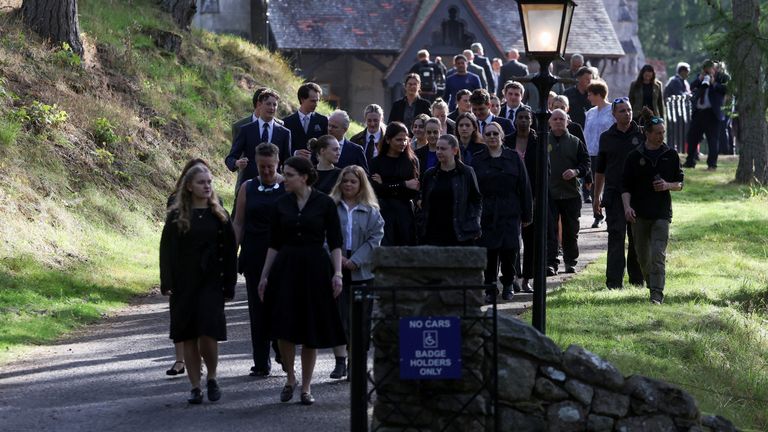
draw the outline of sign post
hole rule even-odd
[[[399,319],[400,376],[400,380],[444,380],[461,378],[461,328],[460,317],[405,317]]]

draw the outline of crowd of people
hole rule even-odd
[[[260,88],[253,94],[253,113],[233,124],[231,149],[224,162],[238,177],[231,220],[213,190],[211,171],[204,160],[192,160],[185,167],[171,196],[160,248],[161,291],[170,296],[171,337],[177,345],[177,361],[168,372],[172,376],[187,371],[192,387],[188,402],[202,403],[200,358],[205,364],[208,400],[217,401],[222,394],[216,379],[217,342],[226,340],[224,302],[233,297],[237,272],[246,277],[253,360],[250,376],[269,376],[272,369],[271,351],[288,376],[279,400],[289,402],[300,385],[300,403],[314,404],[311,385],[318,348],[332,348],[337,361],[330,378],[346,378],[350,288],[355,285],[372,283],[371,252],[379,246],[429,245],[442,246],[481,246],[487,250],[486,301],[511,300],[517,292],[533,292],[533,193],[536,189],[537,147],[547,146],[550,208],[544,221],[547,231],[547,274],[575,273],[579,255],[579,220],[583,203],[591,203],[595,229],[606,219],[608,235],[605,288],[622,289],[626,267],[630,284],[648,287],[652,304],[663,303],[665,252],[672,214],[670,192],[682,189],[683,175],[677,151],[665,144],[663,91],[651,67],[644,67],[626,96],[610,99],[608,85],[576,54],[562,75],[576,80],[549,95],[548,142],[541,142],[533,109],[526,103],[526,86],[512,78],[528,74],[514,49],[507,64],[485,58],[480,44],[454,58],[452,71],[430,61],[426,50],[404,81],[405,97],[394,103],[386,121],[383,107],[373,103],[363,109],[364,130],[348,139],[350,115],[338,109],[327,117],[316,111],[323,90],[315,83],[303,83],[298,91],[299,110],[281,120],[276,117],[281,96],[272,89]],[[704,101],[716,105],[716,77],[710,77]],[[301,384],[295,372],[296,345],[301,345]],[[428,95],[422,94],[425,75],[429,77]],[[489,73],[482,80],[470,69]]]

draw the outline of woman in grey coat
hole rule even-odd
[[[380,246],[384,233],[384,220],[380,213],[377,199],[364,169],[355,165],[343,168],[330,195],[336,203],[343,237],[342,262],[343,284],[342,292],[338,300],[339,310],[346,335],[349,341],[349,321],[351,286],[369,284],[373,279],[371,264],[372,249]],[[338,346],[333,349],[337,364],[329,377],[339,379],[347,375],[346,346]]]

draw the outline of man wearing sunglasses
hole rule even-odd
[[[597,159],[595,168],[593,212],[602,216],[604,207],[608,236],[607,262],[606,269],[606,288],[611,289],[623,289],[624,270],[626,266],[630,284],[643,286],[644,280],[634,247],[634,240],[630,224],[626,221],[621,196],[624,164],[628,154],[644,143],[645,137],[641,128],[633,120],[633,112],[628,98],[624,97],[612,100],[611,109],[616,123],[600,135]],[[628,236],[629,244],[625,259],[625,240]]]
[[[654,116],[645,130],[646,142],[629,153],[625,162],[622,184],[622,199],[626,221],[631,224],[635,248],[646,284],[650,291],[650,303],[661,304],[664,298],[666,249],[669,236],[669,227],[672,218],[671,191],[682,191],[684,177],[678,153],[664,143],[665,131],[664,119]]]

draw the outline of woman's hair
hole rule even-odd
[[[458,149],[455,155],[455,160],[458,164],[462,164],[462,154],[459,142],[455,136],[451,134],[443,134],[438,138],[438,142],[441,140],[447,141],[447,142],[452,149]]]
[[[427,122],[430,118],[431,117],[426,114],[422,113],[420,114],[419,114],[413,119],[413,123],[414,125],[416,121],[422,121],[422,124],[423,122],[425,127]]]
[[[307,176],[307,180],[306,182],[307,186],[313,185],[316,181],[318,177],[317,171],[310,160],[306,158],[298,156],[294,156],[289,158],[285,161],[284,165],[292,168],[297,171],[299,175]]]
[[[343,168],[337,179],[337,180],[331,191],[330,196],[337,204],[342,200],[341,184],[345,176],[349,174],[354,175],[358,180],[360,185],[357,197],[359,202],[359,203],[367,205],[373,208],[379,209],[379,204],[365,171],[361,166],[354,165]]]
[[[559,101],[563,103],[564,103],[566,108],[569,107],[569,100],[567,96],[563,95],[558,95],[553,98],[552,103]]]
[[[474,130],[470,139],[472,143],[473,142],[480,142],[482,141],[479,134],[477,119],[473,113],[468,112],[466,113],[462,113],[457,116],[455,129],[456,133],[456,137],[459,138],[459,122],[463,119],[469,119],[473,126]]]
[[[201,162],[190,167],[182,177],[179,185],[174,193],[175,197],[174,203],[168,208],[168,214],[176,213],[176,217],[172,222],[176,224],[179,232],[186,233],[190,227],[190,219],[192,212],[192,193],[188,190],[187,186],[192,183],[197,175],[203,173],[210,173],[209,168]],[[217,194],[212,190],[211,196],[208,199],[208,206],[216,217],[222,222],[228,221],[228,215],[220,204]]]
[[[313,138],[308,141],[308,146],[312,152],[317,153],[321,150],[326,148],[333,142],[338,140],[331,135],[324,135],[318,138]]]
[[[384,135],[379,144],[379,155],[387,155],[390,145],[390,141],[395,137],[401,133],[405,133],[408,137],[408,131],[406,127],[403,123],[395,121],[388,124],[385,131]],[[406,158],[413,164],[414,168],[415,177],[418,177],[418,171],[416,168],[418,161],[413,150],[411,145],[406,145],[402,155],[401,156]]]
[[[276,145],[271,143],[263,142],[256,147],[255,152],[256,156],[269,157],[275,157],[279,159],[279,149]]]
[[[608,92],[609,90],[607,85],[604,81],[600,80],[593,80],[587,87],[587,92],[593,94],[598,95],[604,99],[607,98]]]
[[[428,117],[425,121],[424,127],[426,128],[427,125],[431,123],[433,123],[437,125],[439,130],[441,127],[442,129],[442,124],[438,118],[434,117]]]
[[[632,86],[633,90],[636,86],[643,84],[643,76],[645,72],[653,72],[651,83],[654,83],[656,79],[656,74],[653,66],[649,64],[645,64],[639,71],[637,79],[633,82]]]
[[[448,110],[448,104],[441,98],[436,98],[430,108],[430,111],[432,111],[436,108],[441,108],[445,111],[447,112]]]
[[[202,165],[210,169],[210,167],[206,161],[200,158],[195,158],[188,161],[183,168],[179,177],[175,185],[174,190],[178,190],[178,189],[181,184],[184,177],[189,170],[191,168],[196,165]]]

